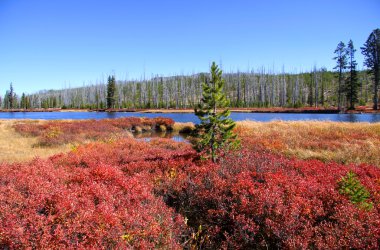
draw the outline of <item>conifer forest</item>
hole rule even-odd
[[[285,73],[275,74],[263,68],[255,72],[236,72],[224,74],[226,95],[232,107],[296,107],[311,106],[315,107],[336,106],[337,100],[338,81],[333,72],[322,69],[315,69],[307,73],[289,74]],[[114,108],[192,108],[198,103],[201,97],[201,84],[208,81],[209,76],[205,72],[188,76],[154,77],[148,80],[124,81],[118,79],[115,88],[115,97]],[[76,88],[68,88],[60,90],[46,90],[28,95],[14,96],[15,102],[14,108],[80,108],[103,109],[107,108],[107,81]],[[363,71],[359,72],[358,104],[364,105],[372,101],[372,84],[369,76]],[[8,91],[4,97],[3,107],[8,108],[9,93]]]

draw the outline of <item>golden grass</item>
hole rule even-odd
[[[173,127],[173,131],[176,132],[184,133],[188,133],[195,129],[195,127],[194,123],[190,122],[183,123],[179,122],[176,122]]]
[[[236,131],[243,140],[249,140],[249,143],[253,146],[263,147],[274,152],[303,159],[319,159],[323,161],[334,161],[342,163],[367,163],[380,166],[380,123],[346,123],[311,121],[302,121],[286,122],[282,121],[264,122],[242,121],[237,123]],[[17,162],[26,161],[36,157],[46,158],[55,154],[70,151],[71,145],[65,145],[54,147],[38,147],[38,138],[30,137],[25,137],[17,133],[12,127],[15,123],[41,123],[46,122],[41,120],[0,120],[0,162]],[[190,131],[195,128],[193,123],[175,123],[173,129],[175,134],[182,131]]]
[[[16,132],[12,127],[14,124],[22,122],[29,123],[41,123],[45,121],[37,120],[24,121],[18,120],[2,120],[0,123],[0,162],[21,162],[30,160],[36,157],[45,158],[59,153],[66,152],[70,151],[70,145],[64,145],[56,147],[52,147],[48,148],[44,147],[36,147],[38,141],[37,138],[29,137],[25,137]]]
[[[248,121],[237,122],[236,132],[243,138],[249,138],[259,145],[276,152],[290,156],[294,156],[303,159],[319,159],[323,161],[334,161],[342,163],[366,163],[380,166],[380,123],[350,123],[311,121],[293,121],[289,122],[279,121],[268,122],[268,123]]]

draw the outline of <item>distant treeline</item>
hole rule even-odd
[[[330,106],[337,106],[338,81],[335,73],[324,69],[315,69],[308,73],[289,74],[285,73],[274,74],[262,68],[259,72],[237,72],[224,74],[225,84],[224,90],[230,102],[231,107],[295,107],[312,106],[317,107]],[[116,81],[112,108],[192,108],[200,102],[202,88],[200,83],[208,82],[210,78],[209,74],[201,73],[189,76],[155,77],[149,80],[133,81]],[[14,91],[12,85],[0,102],[3,108],[21,108],[25,109],[36,108],[78,108],[101,109],[107,108],[107,83],[100,83],[82,87],[43,91],[34,94],[18,96]],[[358,71],[359,88],[358,95],[358,105],[366,105],[372,100],[371,80],[364,71]]]
[[[305,106],[318,107],[330,107],[335,106],[339,109],[354,109],[356,105],[365,105],[372,104],[374,109],[378,109],[380,78],[380,29],[375,29],[371,33],[364,45],[360,48],[364,58],[364,65],[369,71],[358,71],[355,56],[356,50],[351,39],[346,46],[341,40],[334,52],[336,61],[335,72],[328,71],[323,68],[318,69],[314,67],[310,72],[293,74],[285,73],[274,73],[263,68],[257,71],[227,73],[223,75],[225,82],[224,91],[232,107],[301,107]],[[169,77],[162,77],[158,76],[148,80],[132,81],[117,81],[114,76],[109,76],[107,82],[76,88],[70,88],[58,90],[41,91],[35,94],[18,96],[15,92],[12,84],[2,100],[0,96],[0,106],[5,109],[55,108],[115,109],[126,108],[136,109],[145,108],[193,108],[199,103],[202,95],[202,82],[210,83],[210,74],[200,73],[194,75],[186,76],[182,75]]]

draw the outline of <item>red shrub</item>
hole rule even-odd
[[[145,249],[150,248],[180,248],[179,241],[185,227],[183,218],[163,203],[162,199],[153,195],[153,177],[145,167],[150,164],[139,164],[145,162],[147,154],[140,154],[145,158],[133,158],[140,153],[149,145],[132,141],[115,144],[116,151],[112,152],[111,144],[91,144],[88,149],[81,148],[67,156],[59,155],[45,161],[41,160],[36,160],[28,164],[4,165],[0,166],[0,247],[5,248],[59,248],[63,249],[82,248],[125,248],[132,247]],[[136,164],[140,169],[133,174],[126,175],[124,169],[136,168]],[[156,166],[154,155],[149,155],[152,163]],[[157,151],[156,159],[160,154],[167,155]],[[120,159],[131,163],[120,163]],[[107,153],[97,154],[104,151]]]
[[[43,146],[59,145],[60,144],[91,141],[100,140],[105,140],[114,137],[123,137],[125,132],[134,130],[137,127],[141,127],[145,130],[153,130],[158,129],[161,125],[170,130],[174,126],[174,121],[169,118],[145,118],[130,117],[126,118],[111,119],[95,120],[65,121],[50,121],[41,124],[35,123],[23,123],[14,125],[15,130],[21,134],[27,136],[35,136],[39,137],[39,144]]]
[[[169,118],[159,117],[158,117],[154,119],[155,124],[156,126],[160,126],[162,125],[169,129],[169,130],[173,128],[175,121]]]
[[[206,162],[198,162],[184,169],[178,168],[177,179],[169,179],[162,183],[159,190],[168,204],[174,207],[188,219],[188,223],[195,228],[202,224],[204,237],[208,239],[208,248],[227,248],[240,249],[268,247],[273,248],[317,248],[321,249],[342,248],[378,248],[380,236],[380,196],[380,170],[373,166],[346,166],[333,163],[326,164],[315,160],[304,161],[300,160],[292,160],[269,154],[244,150],[228,157],[221,164],[217,165]],[[351,169],[356,173],[372,195],[371,200],[374,205],[374,209],[370,211],[361,210],[338,192],[337,181]]]
[[[190,145],[162,139],[144,142],[129,139],[106,143],[94,143],[79,147],[66,155],[57,155],[47,160],[36,160],[28,164],[0,165],[0,247],[5,248],[187,248],[193,247],[243,249],[266,248],[311,248],[326,249],[349,248],[379,248],[380,230],[380,171],[377,167],[365,165],[354,165],[346,166],[335,163],[324,163],[314,160],[299,160],[285,158],[249,145],[238,152],[228,155],[217,165],[203,160],[192,150]],[[349,170],[353,171],[371,194],[372,210],[366,211],[351,203],[349,199],[339,193],[337,183]],[[134,126],[126,121],[114,121],[121,124],[111,126]],[[70,129],[77,130],[75,126],[69,125]]]

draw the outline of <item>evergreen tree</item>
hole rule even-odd
[[[210,155],[213,162],[216,162],[218,158],[218,154],[223,150],[227,150],[232,147],[236,147],[239,143],[232,131],[236,124],[230,117],[230,112],[228,108],[225,107],[229,104],[223,91],[224,81],[222,78],[222,72],[213,61],[211,68],[211,79],[209,83],[203,82],[202,85],[202,89],[203,89],[201,102],[195,110],[195,113],[202,122],[196,126],[196,133],[200,138],[196,145],[196,149],[199,151],[204,151]],[[221,112],[217,112],[217,108],[225,108]]]
[[[358,101],[358,95],[359,85],[356,68],[357,64],[355,59],[354,56],[355,51],[352,40],[350,40],[347,46],[347,53],[349,61],[349,66],[348,64],[349,72],[349,77],[347,78],[345,91],[346,93],[347,100],[349,105],[349,109],[355,109],[355,105]]]
[[[7,90],[4,97],[4,105],[3,103],[4,109],[9,109],[9,90]]]
[[[22,109],[26,109],[26,98],[25,93],[22,93],[20,106],[21,106]]]
[[[308,84],[308,103],[310,107],[312,107],[314,103],[313,96],[314,91],[313,90],[313,75],[311,72],[309,75],[310,82]]]
[[[16,94],[17,93],[14,93],[13,98],[13,108],[19,108],[18,98]]]
[[[14,107],[14,100],[15,94],[14,92],[12,83],[10,83],[10,89],[8,93],[9,97],[8,98],[9,105],[9,109],[13,109]]]
[[[108,77],[107,86],[107,107],[108,109],[116,107],[115,106],[115,93],[116,89],[115,78],[114,76],[110,76]]]
[[[30,107],[30,100],[29,96],[26,96],[25,99],[25,109],[29,109]]]
[[[356,204],[360,207],[366,209],[371,209],[373,206],[372,202],[368,202],[370,195],[370,194],[366,188],[361,184],[359,179],[357,178],[356,174],[351,171],[349,171],[345,176],[340,179],[338,183],[339,187],[339,192],[344,195],[348,197],[352,203]]]
[[[376,111],[378,108],[378,94],[380,78],[380,29],[375,29],[369,36],[363,47],[361,49],[363,54],[365,58],[364,62],[364,66],[368,67],[370,72],[373,76],[374,83],[373,88],[374,88],[373,107]]]
[[[347,52],[345,48],[345,44],[341,41],[334,52],[337,55],[332,59],[336,60],[337,64],[334,68],[335,69],[338,71],[338,79],[339,83],[338,88],[338,110],[341,110],[342,97],[343,87],[343,74],[347,64]]]

